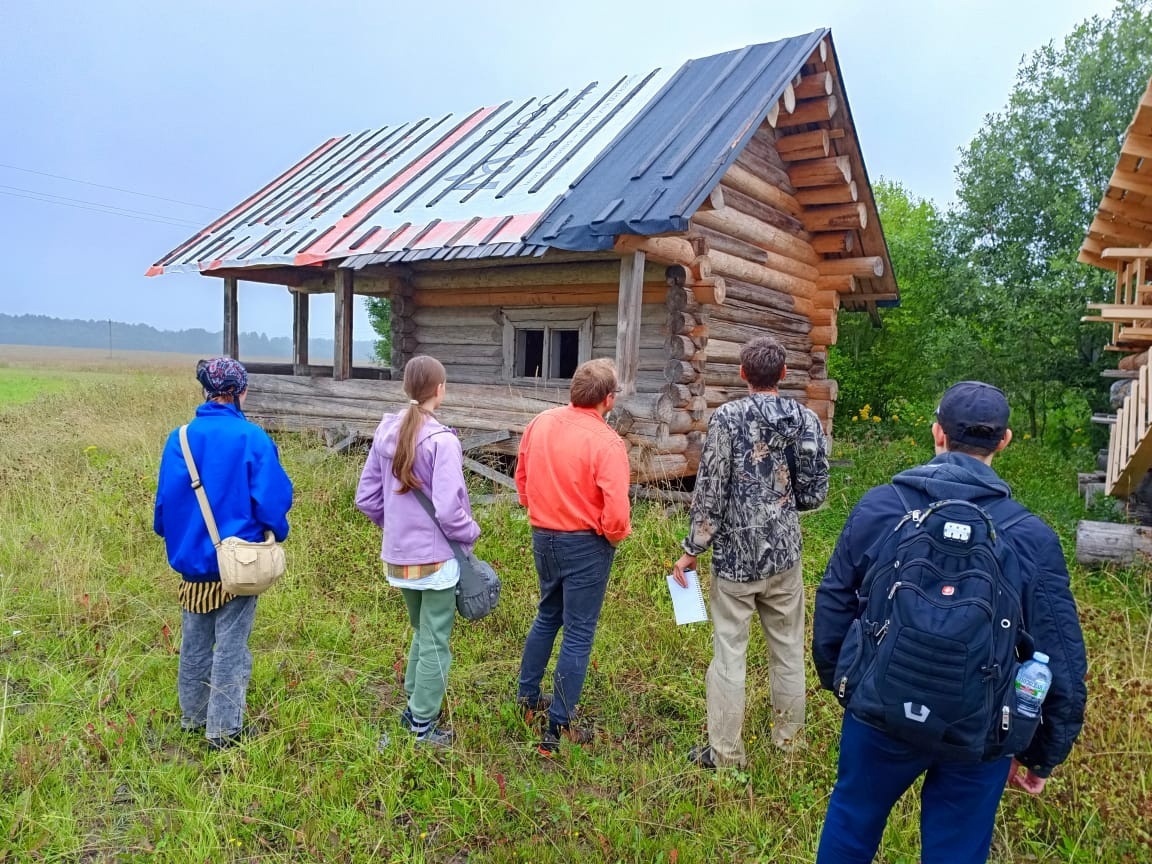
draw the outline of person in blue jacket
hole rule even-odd
[[[204,733],[211,749],[230,748],[252,732],[242,723],[253,660],[247,644],[253,626],[257,597],[229,595],[221,586],[216,554],[194,491],[177,430],[170,433],[162,453],[154,515],[154,530],[165,542],[169,565],[183,577],[178,594],[182,610],[182,635],[178,677],[178,693],[184,730]],[[247,393],[247,371],[238,361],[225,357],[198,363],[196,375],[207,400],[198,408],[186,435],[221,536],[260,542],[268,530],[281,542],[288,536],[287,514],[292,504],[292,484],[280,463],[277,448],[266,433],[243,416],[242,409]]]
[[[976,864],[988,860],[995,815],[1006,784],[1039,795],[1053,769],[1066,759],[1082,727],[1086,697],[1086,656],[1081,627],[1059,538],[1040,518],[1030,514],[1002,532],[1007,542],[1015,547],[1021,566],[1023,627],[1033,638],[1036,648],[1049,655],[1053,681],[1043,705],[1042,722],[1028,746],[1013,756],[972,763],[933,759],[847,712],[843,720],[837,778],[820,839],[817,864],[865,864],[875,857],[891,807],[919,776],[924,775],[921,799],[922,864]],[[900,494],[915,508],[948,498],[969,501],[995,515],[1012,492],[991,467],[992,458],[1010,443],[1009,406],[1003,391],[985,383],[969,381],[953,385],[940,400],[932,430],[937,455],[930,462],[897,475],[892,482],[868,491],[850,514],[816,594],[812,654],[822,687],[830,691],[842,643],[859,611],[858,590],[881,540],[907,513]]]

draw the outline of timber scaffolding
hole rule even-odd
[[[1119,158],[1106,191],[1090,225],[1078,258],[1080,262],[1115,271],[1115,289],[1112,303],[1089,303],[1088,308],[1097,314],[1084,316],[1081,321],[1109,323],[1112,335],[1107,350],[1123,353],[1117,369],[1105,373],[1107,377],[1125,380],[1123,400],[1115,415],[1094,416],[1094,421],[1111,424],[1108,452],[1102,480],[1104,493],[1124,500],[1135,493],[1152,467],[1152,384],[1149,361],[1152,344],[1152,83],[1151,79],[1126,133]]]
[[[896,305],[898,295],[829,32],[820,32],[689,62],[671,75],[656,72],[546,100],[481,109],[456,125],[429,121],[333,140],[155,264],[150,273],[186,268],[225,279],[225,353],[238,356],[237,280],[285,284],[294,300],[293,359],[291,364],[252,364],[247,414],[271,430],[339,428],[369,436],[383,415],[408,405],[399,381],[406,360],[427,353],[444,362],[450,384],[438,418],[460,430],[466,445],[513,454],[526,423],[540,411],[566,402],[571,369],[590,357],[614,358],[622,391],[611,421],[628,444],[634,482],[649,482],[695,474],[711,410],[748,392],[739,375],[739,349],[753,336],[774,335],[786,347],[788,372],[780,392],[807,404],[830,432],[838,390],[825,365],[841,309],[866,312],[878,323],[877,306]],[[352,313],[355,294],[391,299],[392,355],[389,368],[352,366]],[[335,295],[335,355],[331,366],[313,364],[308,354],[309,298],[318,292]]]

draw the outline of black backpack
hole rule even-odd
[[[998,525],[984,508],[963,500],[936,501],[919,510],[911,508],[897,486],[892,486],[907,512],[891,531],[878,540],[859,592],[859,613],[842,645],[833,682],[833,693],[857,718],[935,758],[959,761],[989,760],[1021,751],[1028,746],[1040,720],[1017,714],[1014,682],[1020,663],[1031,656],[1033,643],[1023,627],[1021,598],[1022,572],[1015,549],[1003,539],[1004,531],[1033,515],[1026,508],[1007,498],[993,509],[1002,517]]]

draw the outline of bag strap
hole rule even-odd
[[[183,454],[191,479],[191,485],[195,493],[210,537],[214,546],[218,548],[222,544],[210,505],[191,452],[187,436],[187,423],[179,428],[180,443]]]
[[[421,505],[436,525],[452,549],[454,556],[458,561],[466,558],[466,555],[460,543],[448,537],[442,526],[436,516],[433,504],[426,494],[420,488],[413,488],[409,491],[414,494]]]

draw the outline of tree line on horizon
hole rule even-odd
[[[223,341],[222,331],[210,331],[200,328],[177,330],[163,330],[144,324],[134,324],[105,320],[65,319],[42,315],[12,315],[0,313],[0,344],[82,348],[115,351],[148,351],[216,356],[220,354]],[[290,359],[292,355],[292,339],[288,337],[270,337],[261,332],[244,331],[239,334],[241,357],[269,359]],[[322,363],[333,355],[333,339],[313,338],[309,340],[309,350],[314,362]],[[368,340],[353,342],[353,355],[356,360],[367,361],[375,359],[375,342]]]

